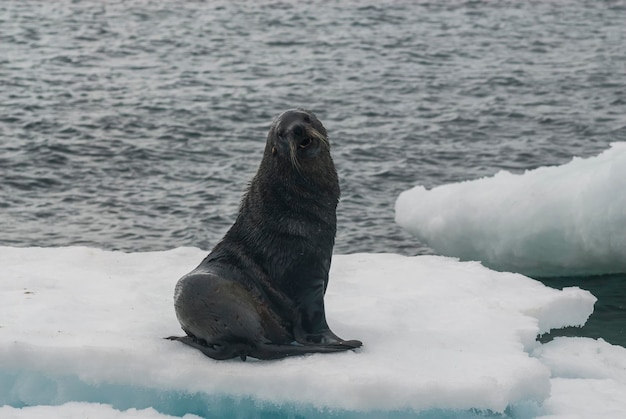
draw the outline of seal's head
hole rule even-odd
[[[298,108],[282,112],[273,122],[268,135],[266,153],[271,154],[272,158],[289,163],[295,170],[302,175],[309,163],[323,156],[330,160],[330,147],[326,130],[314,113]]]

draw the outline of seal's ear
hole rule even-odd
[[[277,154],[277,150],[275,146],[273,146],[271,151],[273,156],[275,156]]]

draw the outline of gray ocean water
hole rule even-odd
[[[190,246],[211,249],[234,221],[242,192],[259,164],[270,120],[281,111],[298,106],[313,110],[328,128],[342,189],[335,253],[390,252],[412,255],[430,251],[394,224],[393,205],[398,193],[417,184],[432,186],[491,175],[502,169],[516,172],[597,154],[614,141],[626,141],[626,1],[395,1],[384,4],[374,1],[189,1],[3,0],[0,4],[0,246],[56,246],[81,245],[135,252]],[[600,327],[574,331],[626,344],[626,276],[617,276],[594,291],[615,321],[604,322],[597,313],[592,318]],[[563,281],[589,289],[595,283],[586,277]]]

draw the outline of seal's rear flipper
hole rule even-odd
[[[346,341],[342,344],[314,345],[302,345],[282,344],[262,343],[254,345],[242,343],[227,343],[211,344],[205,343],[192,336],[185,336],[181,337],[171,336],[164,339],[179,341],[187,345],[199,350],[205,355],[213,359],[220,360],[230,359],[238,357],[245,361],[248,356],[262,360],[269,360],[314,353],[327,353],[340,352],[357,348],[361,346],[361,341]]]
[[[180,341],[185,344],[201,351],[205,355],[213,359],[220,360],[233,359],[231,358],[240,357],[244,362],[251,349],[249,344],[239,343],[213,344],[208,344],[192,336],[185,336],[181,337],[171,336],[164,339]]]

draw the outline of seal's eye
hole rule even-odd
[[[306,137],[299,141],[299,147],[304,149],[304,148],[308,147],[311,143],[311,138],[307,137]]]

